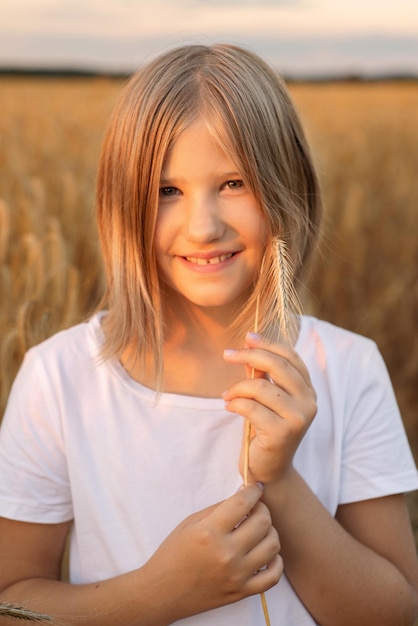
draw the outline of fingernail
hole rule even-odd
[[[260,482],[256,482],[257,487],[263,491],[264,491],[264,484]]]
[[[227,408],[230,402],[230,401],[226,399],[226,397],[228,393],[228,391],[224,391],[222,394],[222,398],[224,399],[225,404],[225,408]]]
[[[237,353],[237,350],[233,349],[225,349],[224,351],[224,355],[227,356],[231,356]]]
[[[247,337],[252,340],[257,341],[261,340],[261,335],[260,335],[257,333],[253,332],[249,332],[248,334],[247,332]]]

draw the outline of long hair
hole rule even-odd
[[[141,360],[153,354],[152,365],[156,384],[161,383],[163,331],[160,286],[153,243],[158,204],[159,185],[165,157],[179,134],[199,118],[203,119],[220,144],[236,164],[246,183],[253,192],[264,215],[271,238],[280,237],[285,243],[292,261],[295,282],[301,278],[316,242],[321,214],[321,202],[318,182],[304,134],[294,107],[284,84],[275,71],[256,55],[237,46],[220,44],[212,46],[194,45],[180,47],[165,53],[134,74],[124,90],[110,120],[100,156],[97,187],[97,217],[108,288],[101,304],[109,310],[102,324],[105,334],[104,357],[118,356],[128,348]],[[258,296],[260,304],[260,331],[266,330],[268,311],[263,309],[263,294],[272,291],[269,268],[274,261],[274,247],[267,246],[264,260],[251,297],[234,321],[236,331],[246,332]]]

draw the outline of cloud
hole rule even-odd
[[[220,7],[224,8],[231,7],[241,9],[245,7],[250,7],[254,9],[258,9],[274,7],[275,8],[285,6],[302,6],[307,4],[304,0],[261,0],[259,1],[255,0],[178,0],[178,4],[189,5],[194,5],[207,8],[208,7]]]
[[[154,0],[150,2],[143,0],[53,0],[45,1],[16,0],[10,5],[4,20],[0,20],[6,30],[18,33],[34,33],[49,29],[53,32],[69,33],[76,28],[78,33],[105,34],[109,36],[145,36],[162,34],[187,33],[240,32],[244,33],[254,29],[267,33],[274,23],[278,25],[283,18],[282,11],[292,11],[301,6],[307,0],[262,0],[258,2],[251,0],[176,0],[175,3],[169,0]]]
[[[397,74],[410,73],[418,76],[418,38],[414,36],[404,36],[390,35],[371,32],[359,35],[316,37],[296,37],[262,40],[253,39],[253,43],[258,49],[262,48],[264,56],[282,72],[286,74],[304,75],[344,73],[348,74],[371,75],[392,73]]]
[[[383,3],[379,0],[344,0],[175,0],[38,0],[0,0],[0,64],[23,64],[58,66],[67,65],[130,71],[158,52],[183,42],[199,42],[228,41],[250,47],[286,72],[306,73],[340,68],[344,71],[377,71],[381,68],[416,69],[418,64],[418,5],[416,0],[399,0],[395,3]]]
[[[49,30],[54,33],[71,34],[75,29],[80,34],[89,33],[93,36],[106,36],[110,38],[140,36],[168,36],[178,33],[184,35],[225,34],[270,36],[290,33],[295,35],[330,34],[366,33],[372,30],[389,33],[418,34],[418,5],[415,0],[399,0],[389,3],[378,0],[333,0],[215,0],[8,0],[1,0],[0,13],[0,23],[3,29],[15,34],[43,32]]]
[[[339,37],[334,36],[286,37],[250,37],[240,38],[233,33],[221,40],[244,46],[261,55],[281,72],[287,75],[303,76],[332,73],[348,73],[371,74],[393,72],[412,72],[418,75],[418,38],[412,37],[387,36],[370,33],[366,35]],[[81,35],[75,32],[64,36],[45,32],[31,35],[20,39],[0,32],[0,57],[2,65],[65,67],[131,72],[155,55],[171,47],[185,43],[212,43],[220,39],[216,37],[184,37],[177,35],[166,37],[117,37],[112,39],[102,36]]]

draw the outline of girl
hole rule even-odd
[[[321,212],[317,181],[299,122],[285,89],[275,73],[253,54],[229,45],[183,47],[163,55],[136,74],[126,88],[112,118],[103,146],[98,177],[98,222],[108,284],[105,302],[90,320],[57,335],[28,352],[12,391],[0,435],[0,597],[55,616],[63,623],[90,626],[161,626],[169,624],[259,626],[265,623],[258,594],[264,592],[273,625],[411,625],[417,612],[418,566],[403,492],[418,487],[417,475],[385,368],[373,342],[313,318],[299,316],[296,336],[286,343],[277,332],[285,315],[295,319],[287,304],[292,290],[276,288],[276,241],[286,245],[292,264],[281,262],[279,282],[290,273],[292,287],[299,283],[316,242]],[[251,425],[247,486],[240,488],[245,464],[242,439],[244,417]],[[70,582],[60,582],[60,567],[67,536],[70,540]],[[278,293],[282,295],[279,318],[275,317]]]

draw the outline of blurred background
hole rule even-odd
[[[26,349],[52,333],[82,319],[98,301],[103,285],[94,221],[94,197],[97,160],[105,124],[129,73],[161,51],[182,43],[226,41],[246,46],[261,55],[285,77],[309,138],[325,198],[325,236],[306,288],[306,311],[373,338],[378,344],[389,368],[411,445],[418,460],[418,252],[416,236],[418,185],[418,5],[416,0],[260,0],[2,0],[0,13],[0,411],[2,415],[12,381]],[[418,542],[418,494],[408,496],[415,534]]]
[[[157,0],[20,0],[2,0],[0,11],[0,62],[1,66],[64,68],[130,72],[155,53],[182,42],[201,40],[207,42],[223,40],[247,45],[274,64],[280,72],[298,77],[340,75],[359,75],[364,76],[418,74],[418,6],[415,0],[353,0],[349,3],[342,0]]]

